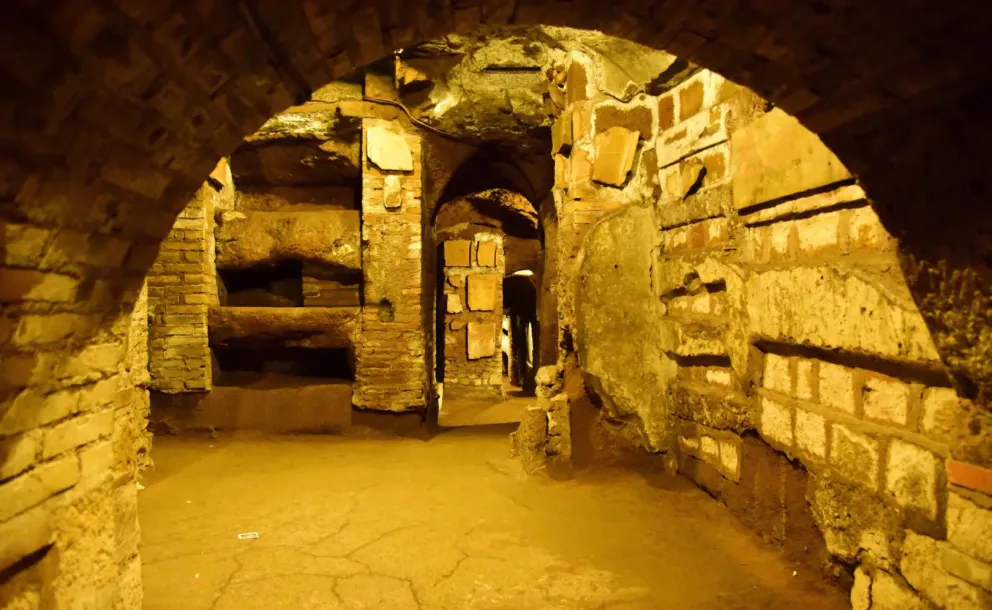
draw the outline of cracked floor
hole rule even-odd
[[[507,455],[507,429],[455,429],[426,440],[323,437],[227,437],[219,439],[155,439],[155,468],[139,497],[146,610],[357,609],[514,609],[786,609],[823,610],[847,607],[844,595],[808,574],[796,574],[782,556],[737,522],[723,507],[681,478],[653,481],[626,471],[600,471],[563,483],[524,478]],[[238,540],[241,532],[259,532],[258,540]]]

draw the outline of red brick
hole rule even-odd
[[[955,485],[981,492],[985,494],[992,495],[992,469],[987,468],[954,460],[947,460],[947,469],[949,482]]]

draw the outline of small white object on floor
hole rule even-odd
[[[195,574],[195,579],[199,579],[200,578],[200,574],[198,573]]]
[[[136,483],[137,489],[139,491],[141,491],[145,489],[145,486],[143,485],[139,482]]]
[[[188,504],[191,504],[191,501],[190,500],[186,500],[187,505]]]
[[[792,574],[794,578],[797,574],[797,571],[793,571],[793,573]]]
[[[236,537],[240,540],[259,539],[259,532],[246,532],[244,533],[239,533]]]

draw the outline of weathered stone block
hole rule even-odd
[[[953,428],[956,416],[960,409],[960,401],[955,391],[950,388],[927,388],[924,393],[923,400],[923,411],[921,419],[921,430],[925,433],[938,434],[947,429]]]
[[[547,431],[548,423],[546,406],[538,405],[526,407],[521,414],[521,423],[515,432],[511,434],[511,455],[520,459],[525,471],[529,474],[533,474],[543,469],[546,464],[547,455],[545,451],[547,439]]]
[[[468,305],[470,310],[475,311],[493,311],[496,306],[496,298],[498,285],[497,282],[499,278],[495,275],[489,274],[470,274],[467,279]]]
[[[908,384],[894,379],[872,376],[867,379],[864,387],[863,402],[864,415],[868,418],[895,424],[904,425],[908,424],[908,403],[910,395],[910,388]]]
[[[0,523],[44,501],[53,495],[74,485],[79,479],[79,464],[76,455],[69,455],[44,464],[0,486]]]
[[[826,362],[820,362],[819,381],[819,401],[826,406],[836,408],[846,413],[853,414],[855,410],[854,395],[854,385],[852,371],[846,367]]]
[[[988,591],[992,592],[992,565],[980,561],[945,544],[941,546],[941,565],[946,572],[951,575]],[[991,601],[988,594],[978,592],[969,593],[979,593],[985,601],[984,607],[992,607]],[[950,588],[956,585],[961,586],[952,580]],[[953,606],[948,604],[948,607],[959,607]]]
[[[763,386],[768,389],[790,396],[792,393],[792,385],[789,358],[766,352],[765,356],[763,380]]]
[[[323,211],[225,213],[216,230],[216,263],[219,268],[242,269],[282,260],[296,260],[327,264],[356,270],[361,268],[360,233],[359,212],[354,210],[327,210]],[[202,272],[202,266],[197,266],[190,273]]]
[[[947,517],[947,538],[950,543],[972,556],[992,564],[992,510],[984,508],[959,494],[953,492],[948,496]]]
[[[496,351],[496,325],[491,323],[468,322],[467,327],[468,355],[468,360],[476,360],[493,356]]]
[[[871,604],[871,588],[872,580],[865,569],[859,566],[855,571],[854,582],[850,595],[852,610],[870,610]]]
[[[928,605],[922,600],[908,587],[903,584],[901,580],[886,572],[879,570],[875,574],[871,589],[871,610],[928,610]]]
[[[879,443],[874,439],[854,431],[845,426],[835,423],[832,427],[832,436],[830,454],[830,465],[851,482],[874,490],[878,488]]]
[[[496,267],[497,243],[490,241],[484,241],[482,242],[478,242],[476,252],[476,259],[479,266],[486,267]]]
[[[622,127],[613,127],[605,132],[598,134],[595,139],[596,150],[592,176],[594,181],[615,186],[622,186],[626,181],[632,167],[639,137],[638,133]]]
[[[466,267],[470,266],[470,242],[467,240],[450,240],[444,242],[444,264],[448,267]]]
[[[740,480],[741,458],[741,448],[742,442],[738,436],[733,440],[721,440],[719,449],[721,472],[731,480],[736,482]]]
[[[10,437],[0,440],[0,453],[4,458],[0,465],[0,480],[8,479],[33,466],[40,452],[40,445],[41,431],[32,431],[14,437]]]
[[[796,439],[799,449],[814,457],[825,459],[826,455],[826,421],[822,416],[802,409],[796,409]]]
[[[836,211],[798,220],[794,223],[797,236],[798,249],[805,255],[815,255],[836,252],[840,244],[841,234],[841,213]]]
[[[232,346],[261,348],[272,347],[342,348],[352,347],[354,334],[360,321],[358,308],[342,307],[325,308],[211,307],[208,316],[209,340],[211,346]]]
[[[380,169],[386,171],[413,171],[413,155],[405,137],[401,134],[381,125],[372,125],[367,128],[366,139],[367,155],[370,162]]]
[[[976,610],[989,607],[990,596],[954,574],[954,569],[967,576],[974,576],[981,580],[983,573],[988,574],[990,567],[955,550],[947,544],[908,530],[903,545],[900,569],[910,585],[941,608],[969,610]]]
[[[849,269],[835,264],[751,272],[746,282],[747,310],[753,332],[775,340],[876,354],[902,359],[937,362],[939,358],[926,325],[904,284],[887,282],[864,269]]]
[[[49,506],[42,506],[23,513],[9,520],[0,521],[0,570],[5,570],[20,560],[50,543],[52,538],[51,520],[53,512]],[[35,605],[17,606],[17,600],[12,600],[15,605],[7,607],[42,608],[41,604]],[[6,604],[10,600],[4,600]]]
[[[936,496],[937,476],[942,464],[933,454],[915,445],[894,438],[889,446],[886,469],[886,491],[902,506],[915,509],[934,520],[937,514],[937,500]]]
[[[739,209],[793,194],[807,191],[850,178],[850,174],[837,157],[811,132],[781,109],[775,109],[735,132],[731,137],[734,183],[734,206]]]
[[[760,431],[762,435],[782,445],[788,449],[792,447],[793,441],[793,412],[791,408],[781,404],[766,397],[762,397],[761,402]]]
[[[113,430],[114,418],[114,412],[109,409],[81,417],[77,417],[66,421],[53,428],[46,434],[43,449],[43,457],[46,459],[87,443],[91,442],[102,436],[109,436]]]

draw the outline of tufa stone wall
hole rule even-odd
[[[658,129],[631,154],[621,149],[635,142],[623,133],[593,140],[591,152],[573,144],[558,196],[568,202],[584,183],[573,179],[576,152],[592,159],[592,190],[579,196],[622,201],[585,233],[579,252],[574,317],[579,358],[588,385],[602,401],[605,418],[636,425],[645,447],[679,454],[680,469],[771,540],[781,543],[815,564],[825,559],[849,586],[855,608],[913,607],[988,608],[987,556],[951,529],[979,531],[990,518],[987,417],[955,392],[899,268],[896,243],[882,225],[861,187],[833,153],[794,119],[712,72],[701,71],[656,98],[640,98]],[[619,120],[630,130],[637,115],[594,91],[595,75],[577,78],[592,104],[590,133]],[[653,136],[657,178],[650,198],[623,200],[640,178],[637,158],[650,157]],[[580,68],[567,69],[566,91]],[[584,103],[569,93],[573,111]],[[597,173],[601,159],[611,165]],[[631,335],[645,340],[629,346]]]
[[[444,308],[444,391],[447,398],[487,398],[499,401],[504,400],[501,348],[503,309],[503,281],[505,266],[503,235],[479,232],[471,239],[452,239],[442,242],[444,257]]]
[[[356,346],[354,404],[363,409],[398,411],[427,408],[427,396],[421,272],[422,236],[422,166],[420,137],[405,130],[399,122],[380,119],[365,119],[363,123],[362,195],[362,267],[364,279],[364,303],[362,308],[361,341]]]

